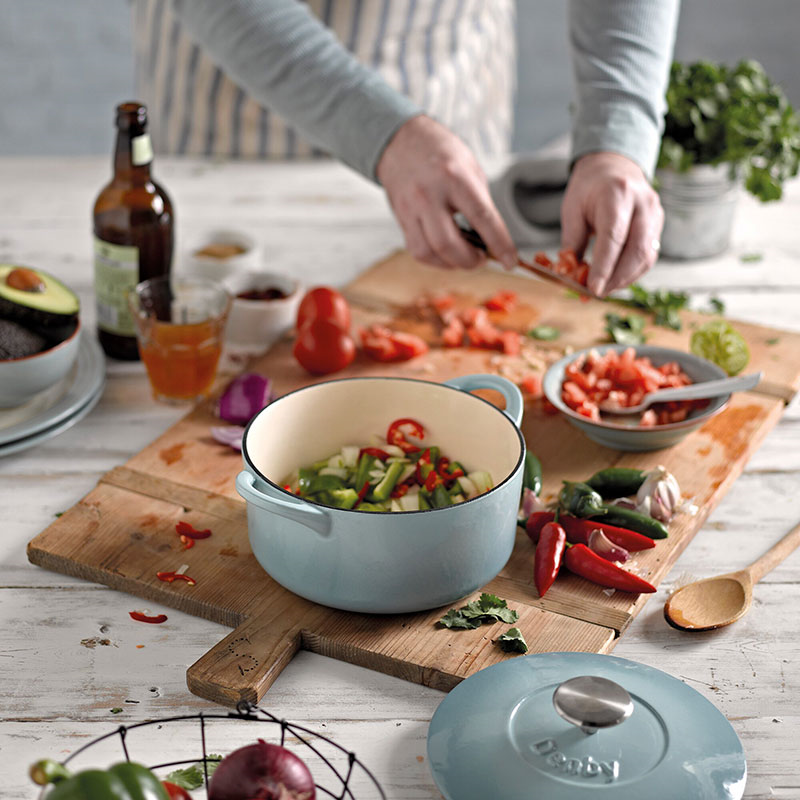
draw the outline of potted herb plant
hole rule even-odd
[[[656,174],[656,182],[665,214],[661,251],[667,257],[689,259],[714,255],[726,249],[729,243],[735,205],[741,186],[764,202],[781,199],[783,182],[798,173],[800,158],[800,120],[780,87],[769,78],[760,63],[751,60],[740,62],[734,69],[715,62],[699,61],[691,64],[673,63],[667,93],[667,110]]]

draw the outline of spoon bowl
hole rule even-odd
[[[755,584],[800,545],[800,524],[798,524],[775,545],[756,561],[745,569],[693,582],[675,591],[665,603],[664,614],[666,621],[675,628],[690,631],[706,631],[726,626],[741,618],[750,608]]]

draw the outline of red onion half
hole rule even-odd
[[[303,761],[285,748],[267,743],[260,739],[256,743],[237,749],[223,759],[212,776],[209,787],[209,800],[315,800],[315,784],[310,772]]]
[[[269,379],[256,373],[243,373],[232,380],[219,398],[217,406],[217,416],[221,419],[234,424],[245,425],[263,408],[270,403],[272,398],[271,383]]]

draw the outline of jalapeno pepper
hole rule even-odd
[[[404,429],[410,429],[410,433],[418,439],[423,439],[425,435],[424,427],[418,422],[410,418],[400,418],[391,423],[388,428],[386,438],[388,443],[399,447],[406,453],[417,451],[420,447],[407,441]]]
[[[526,451],[524,462],[523,481],[523,489],[528,488],[538,496],[540,494],[542,486],[542,468],[541,463],[537,457],[529,451]]]
[[[668,537],[668,530],[662,522],[638,511],[611,504],[603,504],[602,520],[612,525],[627,528],[654,539],[662,539]],[[589,517],[595,519],[594,514]]]
[[[583,518],[606,514],[601,496],[585,483],[564,481],[562,489],[559,495],[559,506],[561,510],[576,517]]]
[[[70,775],[64,767],[56,762],[45,760],[34,764],[30,771],[31,778],[40,786],[51,782],[55,784],[47,795],[48,800],[169,800],[169,795],[159,779],[148,768],[133,762],[124,762],[114,765],[107,770],[91,769]]]
[[[581,544],[568,545],[567,551],[564,556],[564,564],[570,571],[604,587],[635,593],[652,593],[657,590],[652,584],[596,554],[585,545]]]
[[[645,474],[643,470],[621,467],[609,467],[596,472],[584,482],[597,492],[605,499],[629,496],[635,494],[645,480]]]
[[[611,542],[629,551],[634,552],[655,547],[655,542],[652,538],[628,529],[611,525],[603,521],[581,519],[565,514],[559,514],[559,524],[564,528],[567,535],[567,541],[573,544],[587,544],[591,532],[596,529],[602,530]],[[526,524],[526,532],[533,542],[537,542],[543,527],[554,520],[555,514],[547,511],[531,513]]]
[[[565,530],[558,522],[550,521],[545,524],[540,533],[534,556],[534,582],[540,597],[543,597],[554,581],[560,569],[564,554],[567,538]]]

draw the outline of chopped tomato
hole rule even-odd
[[[373,325],[366,329],[361,329],[359,333],[364,351],[369,357],[382,362],[404,361],[409,360],[428,351],[428,344],[420,337],[411,333],[396,331],[380,325]]]
[[[484,306],[490,310],[501,311],[506,312],[512,310],[516,305],[518,301],[518,297],[517,293],[513,291],[501,290],[484,302]]]
[[[542,396],[542,379],[539,374],[531,372],[524,375],[520,382],[520,387],[524,393],[534,398],[538,398]]]
[[[465,327],[462,321],[457,317],[453,317],[442,332],[442,344],[446,347],[458,347],[462,345],[465,332]]]
[[[543,252],[540,251],[535,253],[534,258],[534,262],[544,267],[548,268],[552,268],[553,264],[550,258]]]
[[[503,353],[507,355],[518,355],[521,350],[521,336],[517,331],[507,330],[501,333],[501,344]]]

